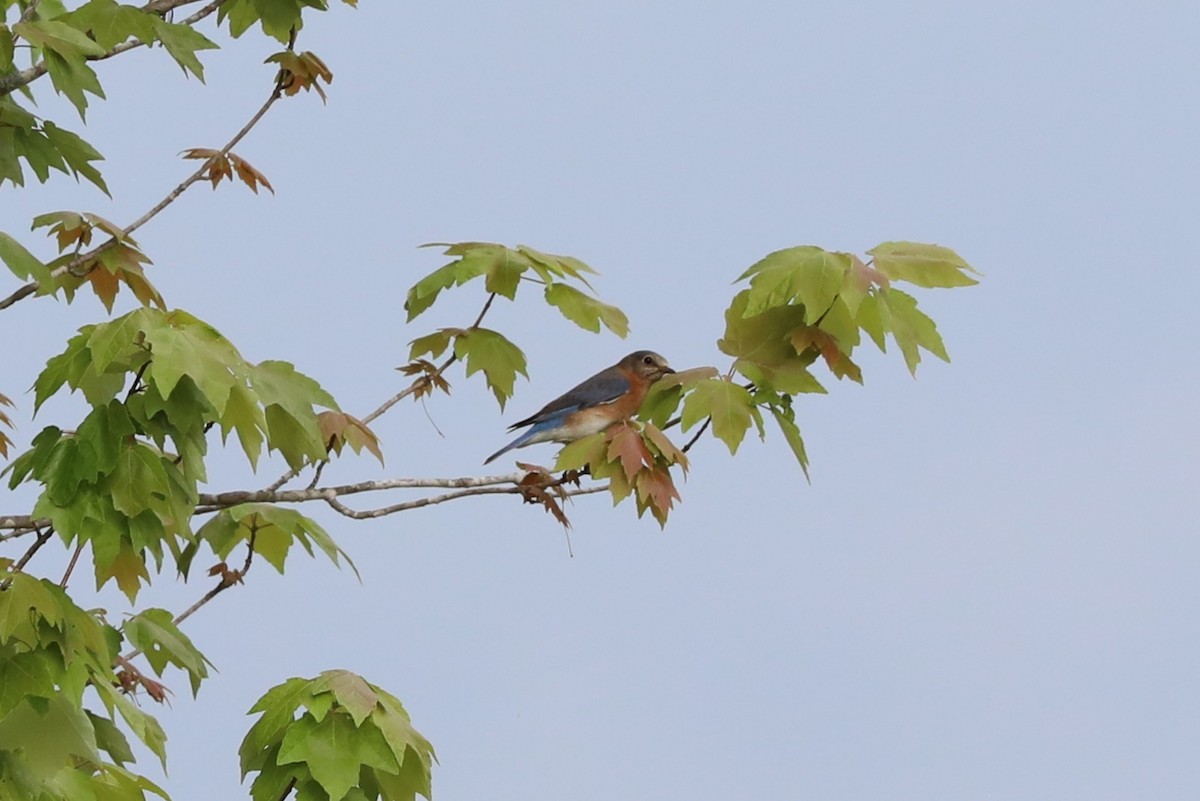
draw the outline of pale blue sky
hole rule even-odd
[[[220,671],[193,703],[178,676],[173,707],[159,712],[170,737],[170,790],[176,800],[238,797],[236,753],[252,701],[282,678],[343,666],[398,694],[440,754],[434,797],[452,799],[1193,799],[1200,784],[1200,672],[1196,405],[1200,348],[1193,326],[1200,114],[1195,4],[996,4],[393,3],[370,0],[312,18],[300,39],[335,71],[328,107],[302,96],[279,106],[237,151],[272,179],[278,196],[197,187],[139,235],[166,299],[213,323],[252,359],[285,358],[320,380],[350,412],[365,413],[398,389],[407,342],[436,326],[469,323],[482,297],[472,290],[405,327],[404,290],[441,261],[419,242],[482,238],[573,254],[599,269],[598,292],[631,315],[630,340],[587,334],[533,303],[498,307],[490,321],[526,349],[532,369],[503,416],[483,386],[454,373],[455,395],[428,403],[442,439],[417,406],[399,406],[380,422],[389,476],[476,476],[512,421],[630,350],[653,347],[679,367],[725,363],[715,346],[734,277],[768,251],[801,243],[857,251],[898,238],[949,244],[988,276],[978,288],[917,295],[939,324],[954,363],[926,362],[914,383],[897,355],[863,351],[866,387],[829,381],[830,396],[802,398],[798,412],[813,463],[810,487],[781,441],[748,442],[735,458],[706,438],[666,531],[597,495],[574,504],[573,559],[554,520],[509,498],[477,499],[357,524],[312,509],[362,568],[364,585],[322,563],[297,560],[283,579],[264,565],[186,624]],[[66,182],[0,198],[7,231],[41,210],[84,207],[123,223],[139,215],[185,173],[179,150],[221,144],[270,90],[269,44],[252,37],[208,58],[208,87],[183,79],[162,52],[132,54],[101,66],[110,100],[90,112],[116,201]],[[67,334],[98,315],[87,298],[71,307],[29,300],[3,314],[4,337],[37,345],[7,356],[3,391],[18,393]],[[277,468],[246,479],[235,452],[212,475],[217,489],[267,484]],[[165,583],[146,597],[178,610],[208,587]],[[325,472],[337,480],[380,476],[373,462],[349,460]],[[550,461],[551,445],[524,453]],[[111,615],[126,604],[105,594]]]

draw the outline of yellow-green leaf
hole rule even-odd
[[[878,270],[891,279],[904,281],[928,288],[968,286],[979,282],[966,273],[980,274],[968,265],[964,259],[951,249],[937,245],[900,241],[884,242],[868,252]]]

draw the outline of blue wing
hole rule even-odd
[[[528,426],[530,428],[484,461],[486,465],[508,451],[527,445],[554,439],[570,415],[577,411],[613,402],[629,391],[630,383],[619,369],[611,367],[591,377],[549,403],[533,415],[509,426],[510,431]]]
[[[612,402],[616,400],[630,390],[630,383],[620,371],[615,368],[609,368],[586,380],[549,403],[533,415],[511,425],[508,430],[515,430],[519,428],[553,420],[559,422],[572,412]]]

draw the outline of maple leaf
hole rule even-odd
[[[573,480],[578,485],[577,473],[565,477],[560,481],[556,479],[543,468],[533,465],[518,463],[519,468],[529,470],[516,485],[525,503],[539,504],[565,528],[570,529],[571,525],[563,510],[559,500],[566,497],[561,488],[561,482]],[[557,490],[558,497],[551,493],[552,489]]]
[[[723,379],[708,379],[697,384],[685,400],[682,413],[682,425],[685,431],[708,416],[712,419],[713,433],[727,445],[731,454],[735,454],[752,422],[760,417],[749,390]]]
[[[917,366],[921,359],[919,349],[926,350],[944,361],[949,362],[949,358],[940,335],[937,331],[935,322],[918,308],[916,298],[895,288],[876,294],[879,310],[902,353],[911,374],[915,376]]]
[[[818,327],[811,326],[797,329],[792,333],[791,343],[798,353],[802,353],[810,347],[820,353],[830,369],[838,378],[847,377],[861,384],[862,380],[861,370],[839,346],[838,340],[832,335]]]
[[[106,268],[94,268],[89,271],[87,277],[94,291],[105,307],[107,311],[111,312],[115,298],[119,290],[120,283],[115,273]]]
[[[681,499],[668,470],[657,467],[639,472],[634,483],[639,515],[648,509],[662,527],[665,526],[670,511],[673,507],[674,501]]]
[[[632,426],[627,423],[620,423],[611,427],[607,433],[608,444],[607,453],[609,461],[619,461],[628,481],[632,482],[643,466],[653,466],[654,458],[645,444],[640,433]]]
[[[473,328],[460,331],[454,338],[454,354],[459,359],[465,361],[467,377],[481,370],[502,410],[513,392],[517,374],[527,377],[525,355],[519,348],[498,332],[483,328]]]
[[[856,314],[862,299],[876,286],[887,287],[889,283],[887,276],[862,261],[857,255],[851,254],[850,259],[850,266],[846,273],[845,279],[839,293],[839,299],[845,303],[851,314]]]
[[[274,195],[275,191],[266,176],[242,158],[230,152],[229,156],[238,177],[257,195],[260,184],[266,188]]]
[[[317,92],[324,103],[327,99],[320,82],[331,83],[334,75],[320,58],[310,51],[299,53],[290,50],[274,54],[266,59],[264,63],[277,63],[280,67],[278,79],[279,85],[288,96],[294,95],[302,89],[306,91],[312,90]]]
[[[118,587],[129,599],[131,603],[135,601],[143,581],[149,582],[149,576],[143,555],[136,553],[127,541],[122,540],[118,551],[107,560],[98,553],[95,557],[95,569],[97,588],[101,587],[110,579],[115,579]],[[93,542],[94,551],[97,545]]]
[[[587,330],[598,333],[602,324],[623,339],[629,332],[628,318],[620,309],[600,301],[566,284],[556,282],[547,286],[544,293],[546,301],[557,308],[568,319]]]
[[[668,464],[679,464],[686,475],[689,468],[689,464],[686,454],[672,443],[668,437],[658,428],[654,424],[647,423],[643,428],[642,432],[643,436],[653,447],[657,451],[657,455]]]
[[[354,416],[338,411],[323,411],[316,416],[323,439],[330,450],[340,454],[344,445],[349,445],[356,453],[360,453],[364,448],[373,454],[382,465],[384,462],[378,438],[364,423]]]
[[[842,286],[851,262],[849,254],[830,252],[815,246],[799,246],[773,252],[746,270],[737,280],[750,279],[750,289],[744,315],[751,316],[772,308],[783,307],[794,303],[802,305],[806,322],[815,322],[826,311]]]
[[[955,251],[938,245],[899,241],[883,243],[867,251],[878,270],[892,280],[906,281],[925,288],[948,288],[973,285],[979,282],[966,273],[981,274],[966,263]]]

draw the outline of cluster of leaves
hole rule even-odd
[[[669,469],[677,464],[686,475],[688,468],[687,456],[652,423],[639,425],[623,421],[603,431],[568,444],[559,452],[555,465],[555,471],[585,470],[597,480],[606,480],[615,504],[631,496],[635,499],[638,517],[649,511],[661,526],[665,526],[668,515],[679,495]]]
[[[142,651],[159,677],[171,665],[188,673],[194,693],[207,675],[207,662],[164,609],[146,609],[116,627],[107,623],[99,612],[80,609],[59,585],[12,570],[9,560],[0,560],[0,797],[18,799],[74,799],[81,798],[144,799],[146,791],[167,798],[165,791],[124,767],[135,760],[124,730],[131,733],[165,763],[166,736],[158,722],[130,698],[142,688],[154,695],[163,686],[143,675],[118,653],[125,642]],[[85,703],[90,688],[93,702]]]
[[[236,154],[208,148],[192,148],[184,151],[183,155],[185,159],[205,160],[203,177],[211,183],[214,189],[225,179],[232,180],[235,175],[257,195],[259,184],[274,194],[274,189],[265,175]]]
[[[283,361],[247,362],[219,332],[186,312],[141,308],[103,324],[85,326],[69,341],[65,351],[51,359],[34,384],[35,410],[64,387],[81,392],[93,408],[74,432],[49,425],[33,438],[33,448],[10,463],[10,488],[31,479],[43,487],[32,514],[48,521],[67,544],[91,544],[98,586],[113,578],[132,601],[148,575],[147,562],[150,555],[160,570],[166,552],[178,563],[194,541],[190,526],[198,499],[198,484],[206,479],[204,461],[208,448],[207,431],[218,425],[223,438],[234,432],[252,466],[265,450],[277,451],[294,467],[325,459],[328,425],[323,429],[316,406],[336,411],[336,402],[313,381]],[[291,540],[299,535],[293,521],[272,523]],[[320,529],[310,521],[300,528],[311,533]],[[228,510],[209,524],[228,520]]]
[[[452,244],[440,243],[426,247],[445,247],[444,254],[458,257],[418,281],[407,293],[405,308],[410,322],[433,305],[443,290],[482,278],[485,290],[492,295],[514,300],[523,281],[542,286],[545,301],[582,328],[597,333],[604,327],[623,338],[628,334],[628,319],[620,310],[571,285],[576,282],[591,290],[586,276],[596,274],[592,268],[576,258],[543,253],[527,246],[512,248],[493,243],[464,242]],[[525,356],[520,348],[498,332],[475,325],[469,328],[442,328],[411,343],[409,373],[427,372],[425,356],[436,359],[450,347],[455,358],[465,363],[467,376],[481,371],[502,409],[513,393],[517,374],[527,377]]]
[[[2,0],[0,10],[16,9],[21,16],[12,25],[0,23],[0,187],[5,181],[24,186],[26,167],[43,183],[52,170],[84,178],[108,193],[106,183],[94,163],[103,157],[82,138],[48,120],[38,118],[13,98],[13,90],[24,89],[31,100],[35,97],[28,88],[38,77],[48,74],[54,90],[68,99],[84,119],[90,96],[104,98],[104,90],[92,64],[139,45],[162,47],[184,72],[203,80],[203,66],[197,53],[219,47],[193,25],[213,9],[180,22],[170,21],[152,2],[140,8],[110,0],[90,0],[68,11],[62,2],[24,2],[20,0]],[[216,7],[218,23],[225,24],[232,37],[239,37],[257,24],[266,35],[286,44],[303,25],[303,11],[328,9],[326,0],[231,0]],[[296,63],[281,63],[281,68],[295,78],[284,87],[291,94],[301,88],[317,88],[316,79],[331,80],[329,70],[314,54],[281,54],[273,59],[296,57]],[[16,56],[23,53],[28,57],[24,64]],[[342,0],[349,5],[356,5],[356,0]]]
[[[749,280],[749,287],[737,292],[725,314],[726,329],[717,346],[734,360],[728,373],[686,384],[663,383],[648,396],[642,417],[663,426],[683,405],[678,417],[684,431],[710,421],[713,434],[734,454],[752,426],[765,439],[764,412],[771,415],[807,476],[808,461],[792,401],[798,394],[826,392],[811,368],[820,359],[835,377],[863,383],[861,370],[852,358],[863,331],[884,352],[890,335],[914,376],[923,349],[948,362],[947,353],[933,321],[918,308],[916,299],[891,284],[900,280],[926,288],[967,286],[976,283],[966,262],[950,249],[934,245],[891,241],[868,251],[869,263],[852,254],[827,251],[813,246],[794,247],[769,254],[746,270],[737,280]]]
[[[435,756],[431,744],[412,727],[408,713],[397,698],[349,671],[331,669],[312,679],[292,678],[268,691],[249,711],[262,714],[249,731],[239,749],[242,776],[257,772],[250,789],[255,801],[276,801],[295,789],[297,798],[362,801],[412,799],[418,794],[431,797],[431,771]]]
[[[0,231],[0,258],[19,279],[36,281],[38,295],[56,294],[60,289],[70,303],[78,290],[86,282],[110,313],[123,283],[140,303],[165,308],[166,304],[159,292],[147,278],[142,267],[151,261],[140,249],[136,241],[122,229],[99,215],[88,212],[59,211],[39,215],[33,219],[33,228],[47,228],[47,235],[55,240],[60,256],[47,263],[43,263],[14,239]],[[96,230],[109,237],[102,246],[85,253],[80,252],[91,244]]]

